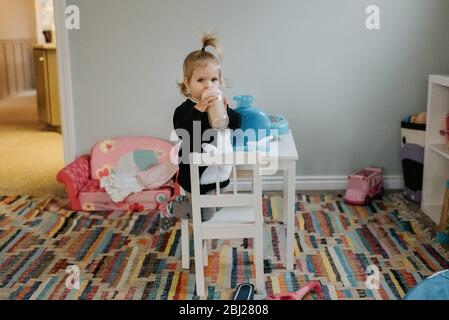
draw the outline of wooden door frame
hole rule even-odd
[[[65,21],[66,15],[65,10],[67,5],[65,0],[53,0],[54,6],[55,28],[56,38],[57,36],[56,44],[59,86],[59,92],[61,119],[61,126],[63,139],[64,157],[65,164],[68,164],[76,158],[76,140],[73,101],[73,93],[69,37],[69,31],[65,26]]]

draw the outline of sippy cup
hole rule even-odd
[[[207,109],[209,122],[212,128],[217,129],[223,129],[227,127],[229,123],[229,119],[227,113],[226,108],[224,104],[222,91],[220,89],[215,87],[210,88],[205,90],[202,95],[203,99],[213,95],[217,97],[214,104]]]

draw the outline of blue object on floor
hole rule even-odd
[[[416,287],[412,289],[404,296],[403,300],[449,300],[449,268],[448,270],[444,270],[433,275],[420,282]]]
[[[242,283],[237,286],[237,287],[232,300],[253,300],[254,298],[254,290],[255,292],[254,285],[253,285],[249,283]]]
[[[449,245],[449,234],[444,232],[438,231],[436,234],[436,238],[438,243],[441,244],[445,245]]]

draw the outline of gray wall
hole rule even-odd
[[[225,57],[223,64],[224,77],[232,80],[232,87],[225,90],[229,98],[237,94],[254,94],[256,105],[271,113],[282,113],[287,117],[301,154],[297,169],[298,175],[343,175],[368,164],[384,167],[386,175],[401,174],[400,153],[400,121],[406,115],[424,111],[426,106],[428,73],[449,73],[449,1],[445,0],[278,0],[227,0],[169,0],[69,0],[69,4],[79,5],[81,12],[81,30],[70,32],[72,63],[77,154],[87,153],[96,140],[123,135],[150,135],[168,139],[172,126],[172,112],[183,100],[176,87],[176,81],[182,79],[182,61],[187,53],[200,48],[201,31],[212,27],[222,40]],[[381,30],[369,32],[365,27],[365,7],[372,3],[381,8]]]

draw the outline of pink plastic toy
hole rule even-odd
[[[321,287],[320,283],[317,281],[312,281],[305,286],[299,290],[295,292],[284,293],[278,294],[273,294],[264,299],[266,300],[302,300],[305,295],[312,290],[316,293],[320,292]]]
[[[356,172],[352,174],[348,177],[348,186],[344,198],[345,202],[352,205],[364,205],[368,203],[374,197],[378,196],[382,196],[384,191],[383,184],[382,170],[380,168],[368,167],[363,170]]]

